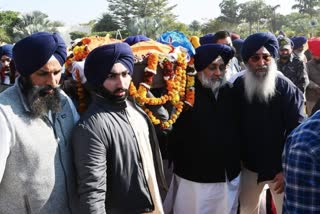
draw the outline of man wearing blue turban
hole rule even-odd
[[[225,78],[226,70],[235,53],[229,46],[220,44],[209,44],[199,46],[194,57],[194,63],[197,74],[195,82],[195,102],[193,107],[181,114],[177,121],[173,126],[173,130],[169,137],[169,156],[173,160],[174,174],[167,197],[164,203],[166,213],[178,213],[189,214],[200,213],[220,214],[224,213],[233,214],[237,214],[240,177],[240,155],[237,113],[231,88]]]
[[[10,83],[10,64],[12,57],[12,51],[13,45],[9,44],[7,44],[0,47],[0,57],[1,61],[0,72],[0,83],[3,84],[9,85]]]
[[[306,37],[304,36],[295,36],[291,38],[291,39],[293,43],[293,53],[301,60],[305,63],[307,63],[307,58],[305,54],[305,52],[307,49],[307,41],[308,41]]]
[[[304,106],[304,98],[302,93],[293,83],[277,70],[277,66],[275,60],[277,56],[279,45],[276,37],[270,33],[256,33],[248,37],[244,42],[241,51],[242,57],[247,68],[245,72],[234,81],[234,88],[238,105],[236,106],[240,109],[241,156],[244,167],[241,174],[240,213],[242,214],[251,213],[258,214],[258,210],[259,196],[262,191],[265,184],[269,186],[276,207],[277,213],[282,213],[283,192],[284,184],[284,177],[282,172],[281,157],[286,138],[291,131],[305,119]]]
[[[75,176],[73,166],[70,147],[71,130],[79,117],[71,101],[59,87],[62,66],[66,58],[66,46],[60,35],[40,31],[17,42],[14,46],[12,56],[18,71],[21,75],[13,86],[0,94],[0,201],[1,213],[11,214],[22,213],[37,213],[66,214],[77,213],[77,204]]]
[[[155,130],[149,118],[128,94],[128,89],[132,78],[134,57],[130,47],[127,43],[116,43],[98,47],[91,51],[85,62],[84,71],[87,81],[93,92],[93,101],[75,129],[72,138],[78,182],[78,189],[80,200],[80,213],[163,213],[162,204],[158,186],[165,187],[165,183],[160,152]],[[163,114],[164,108],[159,106],[158,116],[162,119],[168,119],[167,111]]]
[[[282,38],[278,38],[279,46],[279,59],[277,59],[277,66],[279,71],[280,71],[288,78],[304,93],[305,93],[306,88],[309,83],[309,80],[307,72],[306,64],[296,56],[293,52],[294,45],[293,41],[286,37],[280,37]]]
[[[200,37],[200,43],[201,45],[210,44],[224,44],[229,46],[233,48],[232,40],[231,39],[231,35],[228,31],[222,30],[223,31],[219,31],[214,34],[207,34],[202,37]],[[225,76],[227,81],[228,81],[235,75],[242,70],[239,63],[236,57],[233,57],[230,62],[226,73]]]

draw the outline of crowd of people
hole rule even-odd
[[[129,92],[136,78],[136,57],[133,48],[138,42],[154,41],[142,35],[128,37],[123,41],[103,44],[87,52],[76,69],[83,72],[76,75],[67,71],[68,48],[59,33],[37,32],[12,45],[8,44],[0,47],[1,64],[0,113],[0,214],[36,213],[63,214],[93,213],[132,214],[138,213],[173,214],[287,214],[320,213],[320,114],[320,67],[320,38],[307,38],[302,36],[288,37],[282,34],[277,36],[269,32],[257,32],[242,40],[239,35],[224,30],[187,40],[191,48],[184,46],[180,55],[192,62],[194,84],[189,90],[194,91],[194,102],[182,109],[177,105],[169,107],[158,101],[159,105],[146,105]],[[71,92],[75,84],[83,85],[78,90],[89,96],[86,110]],[[169,87],[156,88],[150,85],[145,92],[146,97],[160,97]],[[149,59],[148,66],[143,72],[156,73],[158,63]],[[156,49],[176,51],[169,43]],[[157,125],[154,118],[171,123]],[[270,197],[262,197],[266,186]],[[184,69],[180,58],[176,58],[180,67]],[[179,113],[172,117],[175,108],[179,108]],[[170,74],[172,79],[179,74]]]

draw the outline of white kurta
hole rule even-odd
[[[174,174],[167,196],[164,202],[164,209],[166,214],[209,214],[237,214],[239,192],[240,180],[240,175],[231,181],[215,183],[200,183],[187,180],[180,177]]]

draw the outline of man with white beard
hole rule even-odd
[[[194,59],[194,63],[197,74],[195,82],[195,103],[193,107],[182,113],[174,125],[169,137],[169,159],[173,160],[174,170],[174,174],[167,197],[164,203],[165,213],[188,214],[220,214],[224,213],[229,214],[233,214],[237,213],[240,178],[240,163],[239,128],[237,121],[238,112],[234,102],[233,91],[225,79],[226,69],[230,60],[234,55],[233,49],[226,45],[220,44],[208,44],[197,47]]]
[[[282,213],[283,192],[284,184],[281,163],[281,156],[286,138],[291,131],[305,119],[303,100],[303,94],[292,82],[278,71],[275,60],[278,48],[278,42],[275,36],[269,33],[257,33],[249,36],[244,42],[241,52],[242,57],[246,65],[247,69],[243,74],[234,81],[234,88],[238,100],[237,102],[240,113],[241,153],[241,157],[243,164],[243,169],[241,175],[240,214],[256,214],[259,212],[258,208],[259,196],[262,191],[265,184],[268,184],[275,203],[277,213]]]

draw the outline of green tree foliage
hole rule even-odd
[[[226,29],[226,23],[221,21],[222,20],[216,19],[210,19],[210,20],[202,25],[201,33],[202,32],[204,34],[213,33],[223,29],[227,30]]]
[[[119,24],[112,15],[108,13],[104,13],[100,19],[95,23],[92,29],[93,32],[111,31],[115,31],[121,28]]]
[[[57,27],[59,27],[63,26],[63,23],[55,21],[53,22],[48,19],[48,15],[45,14],[40,11],[32,11],[34,12],[24,14],[20,17],[18,23],[14,26],[13,30],[14,36],[14,40],[16,41],[21,39],[36,32],[46,31],[49,32],[57,32]]]
[[[71,40],[76,40],[74,39],[82,38],[88,36],[88,34],[84,32],[76,31],[71,32],[69,33]]]
[[[119,20],[123,29],[130,31],[128,32],[134,34],[139,31],[149,37],[153,37],[158,34],[161,29],[165,28],[165,21],[169,19],[173,22],[176,17],[172,11],[177,5],[169,6],[169,0],[107,0],[109,9],[114,17]]]
[[[249,25],[249,34],[253,33],[252,32],[252,28],[255,23],[257,28],[256,31],[260,31],[260,28],[261,24],[265,24],[267,20],[271,20],[273,11],[272,12],[272,7],[268,5],[262,0],[253,0],[239,5],[240,9],[239,14],[239,18],[243,21],[247,22]]]
[[[234,25],[239,24],[239,11],[240,7],[236,0],[223,0],[219,5],[221,12],[221,16],[219,16],[219,18],[222,22],[226,22]]]
[[[312,17],[319,14],[320,2],[319,0],[294,0],[298,3],[292,6],[292,9],[299,9],[297,10],[301,13],[308,14]]]
[[[0,32],[0,42],[12,43],[13,32],[13,28],[19,21],[19,17],[18,19],[19,14],[18,12],[12,11],[0,11],[0,27],[1,25]]]
[[[200,22],[196,20],[194,20],[194,22],[193,20],[189,26],[189,31],[191,31],[192,35],[199,35],[201,31],[201,27],[202,27]]]

